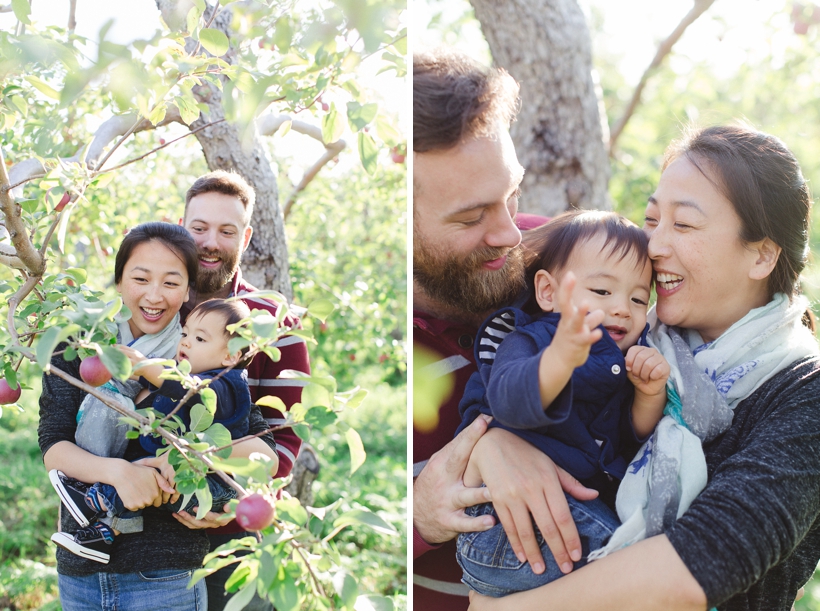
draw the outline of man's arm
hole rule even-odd
[[[597,497],[597,491],[586,488],[566,472],[555,465],[547,455],[513,433],[499,428],[492,428],[478,441],[470,459],[470,468],[476,468],[490,492],[494,507],[518,560],[529,562],[534,572],[541,573],[545,567],[532,525],[533,518],[558,563],[566,573],[572,570],[572,560],[580,560],[582,550],[580,540],[563,491],[580,500],[590,500]]]
[[[472,532],[490,529],[496,521],[490,516],[472,518],[465,515],[464,508],[491,500],[486,488],[468,488],[463,485],[463,475],[471,453],[478,439],[486,432],[489,417],[482,415],[430,458],[414,482],[413,493],[414,559],[439,544],[454,538],[461,532]]]

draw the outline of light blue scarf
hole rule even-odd
[[[801,322],[808,305],[806,298],[797,297],[791,303],[785,294],[779,293],[766,306],[752,310],[711,343],[704,344],[698,332],[664,325],[658,321],[654,309],[649,314],[651,330],[648,336],[649,343],[660,351],[670,364],[671,372],[667,387],[668,399],[663,418],[630,465],[617,493],[616,508],[622,523],[605,547],[590,554],[589,559],[594,560],[648,537],[661,533],[683,514],[707,483],[707,469],[701,442],[710,440],[728,429],[732,422],[734,408],[769,379],[799,359],[818,354],[817,340]]]
[[[90,394],[83,399],[77,417],[78,423],[75,435],[75,441],[78,446],[97,456],[120,458],[124,455],[128,443],[125,434],[129,427],[119,421],[121,415]],[[119,324],[118,338],[120,343],[133,347],[148,358],[174,358],[182,330],[178,312],[172,321],[161,331],[155,334],[145,334],[135,340],[127,321]],[[139,382],[132,380],[119,381],[114,378],[97,390],[132,412],[135,408],[134,400],[141,389]]]

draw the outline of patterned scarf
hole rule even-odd
[[[734,408],[770,378],[796,361],[819,352],[817,342],[810,330],[801,323],[808,304],[805,298],[797,297],[791,303],[785,294],[779,293],[766,306],[752,310],[714,341],[705,345],[697,332],[664,325],[658,321],[654,309],[648,314],[652,330],[648,337],[650,345],[657,348],[670,363],[671,372],[667,387],[667,402],[663,417],[650,438],[644,444],[629,467],[617,493],[616,508],[622,523],[605,547],[590,554],[589,559],[594,560],[648,537],[662,533],[682,515],[707,484],[707,470],[702,445],[727,430],[732,422]]]
[[[75,434],[75,441],[78,446],[98,456],[119,458],[123,456],[128,443],[125,434],[129,427],[119,421],[120,415],[97,398],[87,394],[81,404],[77,417],[78,424]],[[119,343],[131,346],[149,358],[174,358],[182,330],[178,312],[173,320],[161,331],[155,334],[147,334],[134,339],[127,321],[119,324]],[[134,400],[142,387],[136,380],[121,381],[113,378],[98,390],[130,411],[135,409]]]

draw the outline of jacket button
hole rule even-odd
[[[618,364],[614,364],[611,369],[611,371],[614,375],[618,375],[621,371],[621,369],[619,365]]]
[[[466,349],[472,347],[474,341],[472,336],[468,334],[463,334],[458,339],[458,343],[461,348]]]

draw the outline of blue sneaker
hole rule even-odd
[[[50,482],[60,497],[63,504],[81,527],[87,527],[106,511],[100,507],[95,495],[87,495],[89,485],[67,476],[59,470],[53,469],[49,473]]]
[[[62,532],[55,533],[51,536],[51,540],[61,547],[74,554],[100,563],[107,564],[110,558],[109,552],[114,540],[114,534],[110,527],[101,522],[96,522],[92,525],[81,529],[73,534]]]

